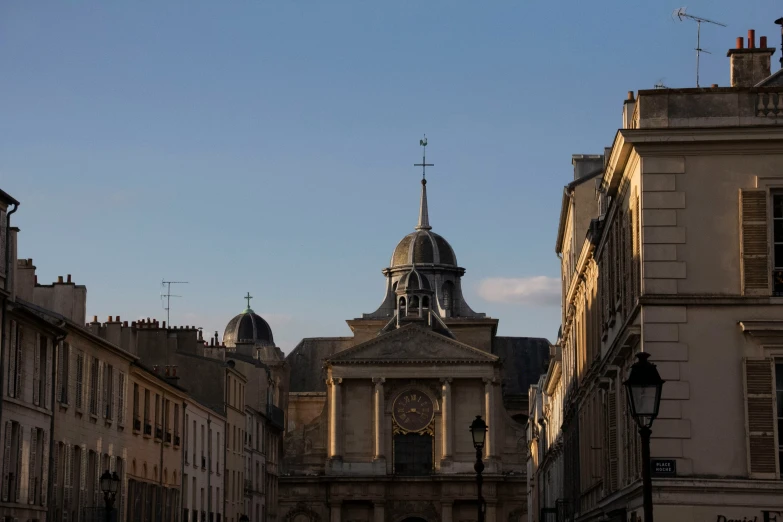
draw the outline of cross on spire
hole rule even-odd
[[[247,309],[250,309],[250,301],[253,297],[251,296],[249,292],[247,292],[247,295],[243,298],[247,300]]]
[[[414,164],[414,166],[422,166],[422,179],[421,181],[422,187],[419,216],[418,223],[414,230],[431,230],[429,223],[426,187],[426,167],[435,165],[426,163],[426,152],[427,140],[426,135],[420,141],[420,146],[422,146],[423,154],[422,164]]]
[[[422,146],[423,158],[421,164],[414,164],[414,166],[422,166],[422,172],[423,180],[426,180],[426,166],[434,166],[434,164],[430,164],[426,163],[426,153],[427,139],[425,133],[424,138],[420,140],[420,146]]]

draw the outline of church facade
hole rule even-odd
[[[278,520],[288,522],[459,522],[477,519],[476,455],[469,426],[478,414],[489,426],[483,454],[485,522],[520,521],[527,518],[526,485],[526,390],[546,363],[551,345],[544,339],[497,337],[498,320],[472,310],[463,297],[461,282],[464,274],[449,243],[429,226],[426,179],[422,179],[420,212],[417,227],[396,246],[389,267],[382,270],[387,282],[385,296],[378,310],[347,321],[353,337],[304,339],[286,358],[291,370],[282,476],[280,480]]]

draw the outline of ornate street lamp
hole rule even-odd
[[[629,408],[634,419],[638,425],[642,443],[642,466],[644,517],[645,522],[653,522],[652,492],[650,462],[650,445],[651,427],[659,411],[662,388],[665,381],[660,377],[655,364],[648,362],[650,354],[645,352],[641,352],[636,355],[638,360],[632,366],[627,380],[623,383],[626,388]]]
[[[111,514],[119,487],[120,479],[116,472],[112,473],[107,469],[100,478],[100,487],[104,494],[104,499],[106,507],[105,510],[105,518],[106,522],[111,522]]]
[[[484,522],[484,500],[482,494],[482,487],[483,479],[482,474],[484,467],[482,456],[482,451],[484,446],[487,430],[487,425],[480,415],[477,415],[470,427],[472,435],[474,447],[476,450],[476,462],[473,469],[476,471],[476,476],[478,496],[478,522]]]

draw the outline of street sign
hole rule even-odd
[[[650,464],[651,476],[656,477],[676,477],[676,459],[651,459]]]

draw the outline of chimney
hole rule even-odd
[[[576,180],[593,173],[598,170],[602,170],[604,166],[604,155],[588,154],[574,154],[572,157],[572,164],[574,168],[574,180]]]
[[[771,56],[775,53],[775,48],[767,46],[767,39],[765,35],[760,38],[760,46],[756,48],[755,31],[752,29],[748,31],[747,42],[747,47],[743,47],[743,38],[738,36],[735,49],[730,49],[727,54],[730,59],[730,67],[731,87],[752,87],[771,75]]]
[[[633,91],[628,91],[627,98],[624,102],[623,107],[623,128],[628,129],[632,128],[632,124],[633,116],[635,109],[636,102]]]

